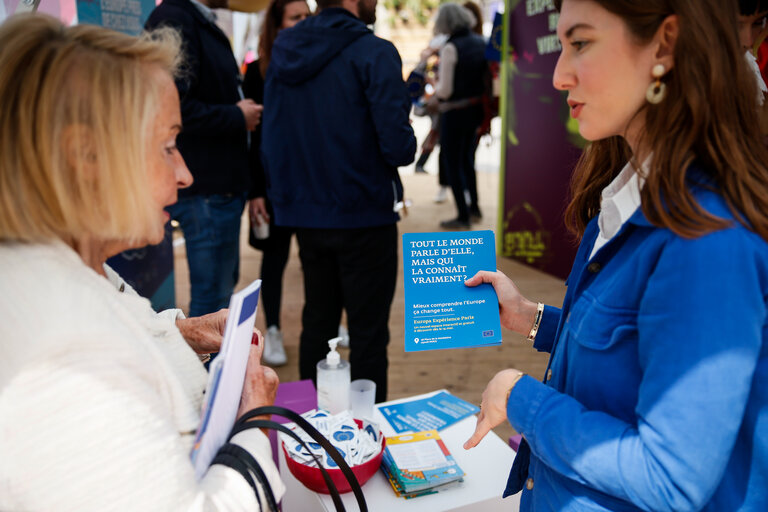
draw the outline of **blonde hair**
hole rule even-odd
[[[156,212],[152,211],[146,166],[148,142],[159,107],[160,90],[158,72],[166,72],[175,77],[180,65],[180,35],[171,29],[161,29],[137,38],[89,25],[66,27],[51,17],[36,14],[11,17],[0,28],[0,223],[0,240],[39,242],[53,239],[78,240],[87,237],[104,240],[144,240],[158,230]]]

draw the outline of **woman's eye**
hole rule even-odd
[[[177,149],[176,145],[171,145],[173,146],[166,146],[164,149],[166,154],[170,155],[174,155],[173,154]]]
[[[580,41],[576,40],[578,41],[573,41],[570,43],[573,48],[578,51],[582,50],[588,43],[585,41]]]

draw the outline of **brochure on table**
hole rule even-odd
[[[435,429],[411,434],[388,437],[382,462],[382,466],[395,492],[399,496],[407,499],[434,493],[441,489],[446,490],[448,485],[460,481],[465,474]]]
[[[453,348],[477,347],[499,345],[502,341],[496,292],[489,283],[470,288],[464,285],[464,281],[480,270],[496,271],[495,242],[493,231],[488,230],[465,232],[415,233],[403,233],[405,320],[405,352]]]
[[[470,415],[477,413],[480,409],[476,406],[445,391],[441,391],[432,396],[388,405],[382,405],[377,407],[379,411],[396,433],[415,432],[430,430],[440,430]]]
[[[254,327],[261,280],[256,280],[246,288],[232,295],[224,335],[220,352],[210,365],[209,375],[201,421],[191,455],[197,480],[202,478],[213,460],[219,448],[224,445],[235,421],[242,391]]]

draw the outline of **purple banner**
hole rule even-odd
[[[576,239],[565,230],[563,215],[568,198],[570,175],[583,146],[576,122],[570,118],[565,93],[554,89],[552,82],[554,69],[561,49],[556,33],[558,14],[550,0],[512,0],[508,14],[509,59],[505,59],[506,79],[505,139],[503,216],[501,226],[501,254],[562,278],[569,273],[576,249]]]

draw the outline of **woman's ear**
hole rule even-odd
[[[666,17],[659,27],[654,39],[657,45],[656,55],[657,63],[663,65],[667,71],[671,70],[674,66],[674,53],[679,33],[679,20],[677,15],[671,15]]]
[[[67,165],[77,173],[83,173],[85,179],[89,180],[94,178],[97,173],[97,160],[95,142],[91,129],[85,125],[79,124],[73,124],[65,127],[63,131],[61,139],[62,149]]]

